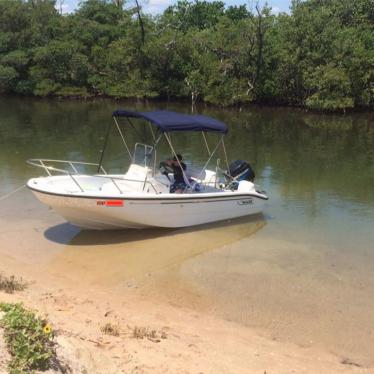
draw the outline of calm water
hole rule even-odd
[[[25,190],[0,203],[2,226],[0,239],[4,242],[11,240],[12,248],[2,246],[3,254],[34,263],[47,262],[49,267],[63,273],[68,262],[72,278],[86,279],[89,284],[132,288],[147,297],[152,294],[178,304],[201,308],[231,320],[251,326],[274,339],[292,341],[303,346],[318,345],[343,357],[347,356],[366,367],[373,365],[374,349],[374,172],[374,115],[369,113],[344,116],[323,116],[292,109],[252,107],[242,111],[199,108],[199,112],[216,117],[230,125],[226,144],[230,159],[244,159],[251,163],[256,172],[258,182],[267,192],[270,199],[263,216],[189,230],[105,233],[80,232],[37,203],[29,192]],[[142,109],[161,108],[189,112],[189,106],[180,104],[121,104],[111,101],[81,102],[42,101],[11,98],[0,98],[0,196],[23,184],[27,179],[42,173],[25,164],[25,160],[32,157],[83,160],[97,162],[111,112],[119,107]],[[172,141],[190,164],[201,165],[206,157],[201,138],[192,134],[176,134]],[[125,170],[128,161],[119,137],[113,136],[104,166],[115,171]],[[166,147],[161,147],[159,157],[169,156]],[[148,135],[141,127],[139,135],[146,141]],[[9,232],[23,232],[9,239]],[[128,135],[133,142],[136,135],[129,130]],[[211,146],[215,140],[213,136],[209,138]]]

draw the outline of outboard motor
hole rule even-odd
[[[253,182],[255,177],[255,174],[250,164],[245,161],[241,160],[235,160],[237,161],[233,161],[229,166],[229,170],[225,172],[227,175],[232,177],[233,178],[238,182],[244,180],[248,181]]]

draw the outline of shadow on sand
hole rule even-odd
[[[176,228],[172,229],[162,228],[140,229],[114,230],[97,231],[95,230],[82,230],[78,227],[66,222],[49,228],[44,233],[45,238],[56,243],[74,246],[97,246],[134,242],[142,240],[161,238],[166,236],[171,237],[178,235],[188,234],[193,232],[200,233],[204,231],[208,234],[210,230],[220,229],[228,231],[238,226],[249,225],[249,226],[258,225],[264,226],[266,223],[265,217],[261,214],[239,218],[184,228]]]
[[[116,231],[82,231],[69,224],[58,225],[45,231],[45,237],[49,240],[65,244],[65,248],[50,260],[47,268],[55,274],[60,274],[68,277],[70,281],[91,284],[111,285],[116,286],[125,284],[129,281],[145,282],[154,281],[153,277],[149,278],[147,274],[156,274],[169,277],[187,260],[212,250],[224,247],[229,248],[232,243],[251,236],[266,225],[266,221],[263,215],[257,215],[237,219],[193,227],[178,229],[126,230]]]

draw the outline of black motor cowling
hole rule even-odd
[[[253,182],[255,177],[255,174],[250,164],[245,161],[241,160],[237,160],[233,162],[229,165],[229,169],[226,173],[237,181],[247,180],[248,181]]]

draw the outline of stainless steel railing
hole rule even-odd
[[[99,164],[95,163],[91,163],[78,161],[61,160],[49,159],[28,159],[26,162],[30,165],[38,167],[44,169],[48,176],[53,176],[52,172],[65,174],[69,176],[77,186],[81,192],[85,192],[84,188],[81,185],[76,178],[77,176],[84,175],[78,172],[77,166],[80,165],[92,166],[99,167]],[[150,185],[157,195],[158,192],[154,185],[150,181],[141,179],[137,180],[123,177],[115,176],[108,175],[105,169],[100,165],[100,169],[103,174],[95,174],[92,176],[99,178],[104,178],[110,180],[117,189],[121,195],[124,193],[116,181],[127,181],[131,182],[144,183],[143,190],[144,190],[146,185]],[[67,164],[72,170],[61,169],[46,163]]]
[[[66,164],[70,166],[73,172],[73,174],[77,174],[77,175],[81,174],[77,171],[76,165],[80,165],[93,166],[99,167],[99,164],[95,163],[92,163],[77,161],[61,160],[49,159],[29,159],[25,162],[33,166],[39,167],[44,169],[49,176],[52,176],[51,170],[53,172],[58,172],[66,174],[70,174],[72,173],[68,170],[57,168],[53,166],[47,165],[44,163],[53,163]],[[104,166],[100,166],[100,170],[105,174],[107,174],[107,173],[103,167]]]

